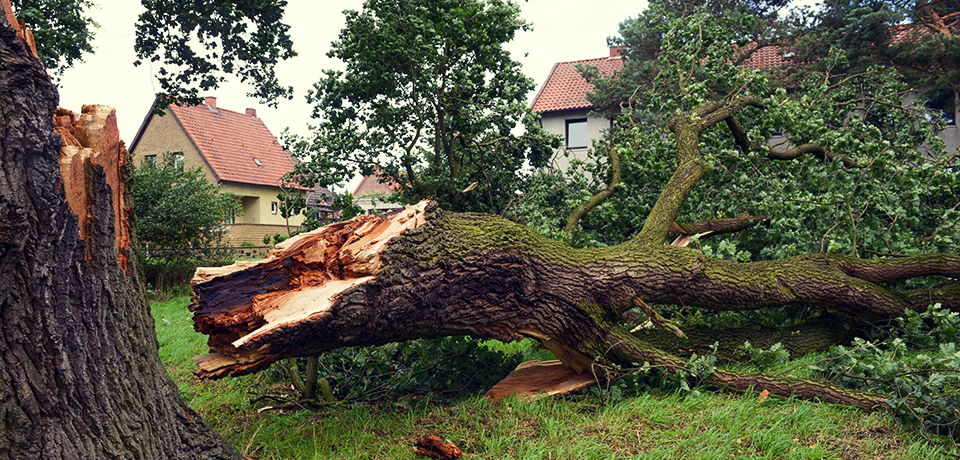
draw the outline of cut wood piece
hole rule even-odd
[[[202,297],[206,292],[206,286],[216,284],[218,292],[202,310],[192,304],[196,330],[208,335],[211,354],[196,360],[198,365],[197,376],[213,378],[223,376],[227,368],[244,371],[265,366],[277,359],[260,354],[262,347],[269,347],[269,341],[259,344],[260,340],[283,329],[326,314],[342,293],[373,279],[380,268],[383,248],[394,237],[425,223],[424,214],[428,202],[380,215],[360,216],[349,221],[337,223],[291,238],[274,248],[264,260],[256,262],[239,262],[227,267],[198,268],[192,281],[194,292]]]
[[[416,442],[415,447],[418,454],[422,456],[427,456],[433,458],[438,458],[442,460],[452,460],[462,458],[462,451],[456,445],[449,441],[445,442],[436,435],[431,435]]]
[[[484,394],[492,403],[511,394],[518,394],[522,396],[537,397],[568,394],[578,390],[598,383],[597,378],[592,372],[586,372],[580,373],[557,360],[544,361],[532,360],[521,364],[505,378]]]

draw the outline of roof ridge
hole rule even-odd
[[[218,107],[216,112],[211,111],[206,104],[187,106],[171,106],[171,111],[179,122],[183,130],[218,179],[222,181],[255,185],[274,186],[287,173],[293,170],[295,165],[293,158],[282,147],[277,139],[261,118],[246,113]]]

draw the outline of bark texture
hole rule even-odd
[[[86,197],[84,240],[77,218],[66,200],[58,160],[63,142],[53,126],[57,94],[41,63],[26,49],[6,19],[0,19],[0,287],[0,418],[3,422],[0,438],[0,459],[146,459],[241,458],[238,452],[204,424],[183,401],[159,359],[153,320],[145,300],[137,264],[129,263],[126,272],[119,263],[117,221],[113,200],[119,185],[109,183],[104,167],[89,161],[76,162],[86,175],[81,194]],[[119,145],[111,154],[120,155]]]
[[[596,360],[624,364],[648,362],[672,371],[684,369],[686,361],[631,335],[621,324],[620,315],[632,305],[631,299],[725,310],[752,309],[804,301],[870,318],[889,318],[908,308],[923,309],[932,298],[955,310],[960,306],[956,293],[930,292],[919,302],[870,281],[929,275],[960,276],[960,257],[941,255],[882,261],[865,261],[837,255],[811,255],[775,261],[741,264],[711,259],[691,249],[631,242],[603,249],[576,249],[545,238],[530,229],[490,215],[444,213],[431,205],[426,208],[425,223],[394,237],[383,249],[381,268],[361,281],[346,282],[325,272],[333,284],[341,283],[341,290],[318,297],[312,289],[301,289],[316,270],[310,266],[308,253],[331,252],[328,239],[317,240],[325,230],[305,235],[261,264],[222,269],[222,274],[198,277],[194,286],[196,328],[210,337],[211,354],[199,359],[198,376],[209,377],[256,372],[280,358],[303,356],[341,347],[374,345],[410,339],[460,335],[508,340],[524,336],[538,339],[570,367],[584,373]],[[873,409],[884,400],[823,384],[809,390],[804,382],[720,372],[707,380],[722,385],[745,389],[750,385],[767,385],[773,394],[799,394]],[[273,327],[265,314],[280,304],[298,306],[299,319]],[[347,222],[338,228],[360,225]]]

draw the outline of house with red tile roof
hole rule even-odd
[[[563,62],[556,63],[534,100],[531,109],[541,115],[540,123],[542,128],[551,133],[562,135],[564,140],[563,147],[551,158],[550,167],[559,170],[566,170],[573,158],[585,160],[587,152],[593,139],[599,138],[613,125],[613,119],[595,116],[589,113],[594,107],[586,98],[586,94],[592,90],[594,85],[586,80],[577,70],[577,66],[596,67],[602,75],[612,75],[622,69],[623,63],[619,48],[610,48],[609,57]]]
[[[541,127],[546,131],[563,136],[565,146],[553,156],[550,167],[565,171],[574,157],[584,161],[592,140],[598,139],[612,126],[613,120],[589,114],[595,108],[586,98],[586,94],[592,90],[594,85],[586,81],[576,69],[577,65],[596,66],[602,75],[613,75],[624,67],[620,54],[621,48],[611,48],[608,57],[557,63],[538,93],[531,107],[533,111],[541,114]],[[960,119],[960,95],[953,91],[953,101],[939,102],[943,109],[935,108],[942,111],[947,123],[940,135],[946,145],[948,152],[956,152],[960,147],[960,129],[957,124]],[[771,70],[789,63],[790,53],[782,51],[780,46],[768,45],[753,51],[750,57],[743,61],[744,66],[753,69]],[[769,140],[775,144],[782,141],[782,136]],[[915,95],[907,95],[907,102],[911,102]],[[905,34],[901,29],[897,36]]]
[[[609,76],[614,75],[623,68],[622,47],[612,47],[607,57],[556,63],[554,67],[535,98],[531,110],[541,114],[541,127],[551,133],[562,135],[564,140],[564,148],[557,152],[551,161],[551,168],[565,170],[573,158],[584,160],[592,141],[601,137],[605,131],[612,127],[613,119],[589,114],[595,107],[586,99],[586,94],[594,89],[594,85],[586,80],[577,69],[578,66],[596,67],[601,75]],[[768,70],[786,63],[778,46],[767,46],[755,51],[743,64],[751,68]]]
[[[295,161],[284,149],[252,108],[248,108],[242,113],[218,107],[215,97],[207,97],[204,104],[190,107],[170,106],[163,116],[155,115],[152,106],[129,148],[136,165],[145,160],[161,158],[168,153],[182,152],[183,165],[190,168],[200,167],[211,182],[221,184],[221,190],[241,197],[243,212],[227,224],[228,244],[238,246],[244,242],[261,244],[265,235],[287,234],[287,223],[279,211],[279,180],[285,174],[293,170]],[[303,215],[291,217],[289,224],[295,228],[303,222]]]
[[[383,201],[398,190],[398,184],[391,182],[385,183],[380,180],[377,175],[372,174],[364,177],[354,190],[352,194],[354,198],[354,204],[360,207],[367,214],[386,211],[401,207],[401,204]]]

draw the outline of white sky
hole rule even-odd
[[[101,26],[94,41],[95,54],[87,56],[84,62],[65,72],[60,82],[60,106],[78,112],[84,104],[101,104],[116,107],[121,138],[130,144],[149,110],[156,90],[152,76],[156,69],[147,64],[134,68],[135,20],[144,8],[136,0],[94,0],[101,6],[90,14]],[[331,42],[336,39],[344,25],[343,9],[362,10],[362,0],[294,0],[289,3],[284,20],[291,26],[291,34],[298,57],[280,63],[277,73],[282,86],[294,86],[294,100],[281,101],[277,109],[260,106],[255,98],[247,98],[248,87],[238,83],[230,84],[204,96],[216,96],[218,107],[239,112],[252,107],[276,137],[287,127],[297,133],[305,133],[311,109],[305,102],[306,91],[320,78],[322,69],[342,69],[342,62],[325,57]],[[606,38],[617,34],[619,23],[629,17],[636,17],[646,6],[646,1],[602,0],[591,2],[580,0],[520,0],[521,17],[533,24],[533,31],[518,33],[518,37],[507,46],[515,59],[522,63],[524,73],[542,85],[555,62],[607,56]]]

